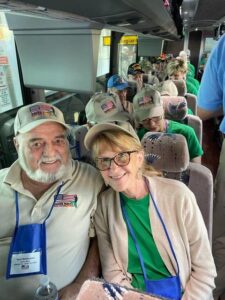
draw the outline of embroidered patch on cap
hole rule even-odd
[[[50,106],[46,104],[42,104],[44,105],[35,105],[30,107],[30,110],[32,118],[38,118],[42,117],[45,118],[52,117],[52,116],[56,117],[55,111],[54,111],[53,107]]]
[[[116,107],[113,101],[111,100],[108,101],[101,105],[101,108],[104,113],[107,113],[116,108]]]
[[[149,104],[153,104],[153,98],[150,96],[145,96],[138,99],[138,104],[139,106],[143,106]]]
[[[65,194],[59,194],[57,197],[57,198],[54,205],[56,207],[77,207],[77,204],[78,198],[76,194],[71,195]]]

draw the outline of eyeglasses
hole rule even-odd
[[[160,122],[158,121],[162,120],[163,117],[161,116],[157,116],[159,117],[148,118],[144,120],[141,122],[142,124],[145,123],[149,123],[151,121],[155,123]]]
[[[112,158],[104,157],[96,158],[95,161],[97,170],[98,168],[100,171],[104,171],[110,169],[111,165],[111,162],[114,161],[114,163],[118,166],[125,166],[129,164],[130,160],[130,154],[131,154],[138,151],[128,151],[124,152],[121,152],[117,154],[113,157]]]

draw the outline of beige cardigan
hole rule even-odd
[[[207,233],[201,213],[197,205],[195,197],[191,191],[182,183],[178,181],[157,177],[148,178],[150,190],[153,196],[167,229],[177,258],[180,270],[180,278],[184,292],[182,300],[205,300],[212,299],[212,291],[214,287],[214,279],[216,272]],[[128,237],[126,225],[123,218],[120,203],[119,194],[110,188],[101,195],[95,216],[95,223],[99,246],[100,256],[102,265],[103,277],[107,281],[131,287],[132,276],[127,272],[128,262]],[[175,275],[177,267],[162,226],[151,201],[149,209],[152,231],[155,242],[162,258],[166,266],[172,275]]]

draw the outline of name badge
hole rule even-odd
[[[33,253],[28,253],[12,254],[11,261],[11,265],[10,274],[14,275],[18,274],[19,275],[24,274],[35,273],[40,272],[40,268],[41,254],[40,252],[31,252]]]

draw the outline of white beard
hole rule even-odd
[[[60,166],[60,167],[57,171],[53,173],[44,171],[39,168],[36,170],[31,170],[26,161],[22,147],[19,147],[18,155],[21,168],[24,170],[28,177],[35,181],[45,183],[52,183],[57,181],[63,178],[66,173],[70,163],[70,159],[67,160],[69,161],[65,164]],[[61,161],[61,157],[57,156],[48,160],[57,159]],[[40,165],[41,160],[41,158],[39,163]]]

